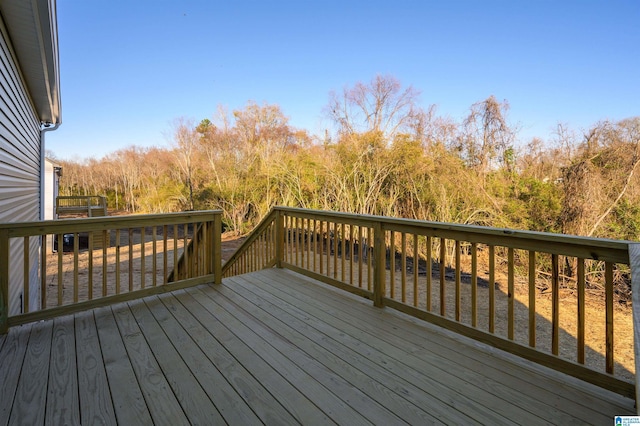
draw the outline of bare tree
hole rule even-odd
[[[469,116],[464,121],[460,144],[469,164],[480,172],[483,177],[493,167],[496,159],[506,166],[511,161],[509,157],[515,137],[515,132],[509,125],[506,117],[509,107],[508,101],[499,102],[493,95],[485,100],[472,105]]]
[[[395,77],[378,75],[368,84],[357,82],[353,88],[346,88],[339,94],[331,91],[329,104],[326,110],[327,114],[337,125],[341,134],[349,134],[373,132],[380,132],[389,140],[393,139],[398,133],[409,129],[415,120],[419,118],[420,110],[417,106],[419,92],[410,86],[404,89],[400,83]]]

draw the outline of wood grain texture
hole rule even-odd
[[[316,351],[312,357],[290,341],[273,328],[274,321],[270,319],[268,327],[255,317],[255,305],[248,303],[245,310],[236,303],[225,303],[214,292],[208,292],[198,299],[201,300],[210,299],[214,304],[218,299],[228,314],[224,314],[227,321],[237,321],[252,332],[242,335],[254,342],[255,336],[261,336],[254,345],[258,345],[262,353],[269,351],[274,355],[272,359],[282,363],[291,363],[290,367],[294,372],[287,373],[287,379],[300,383],[296,386],[308,395],[310,400],[326,413],[332,413],[350,424],[365,424],[369,421],[384,424],[392,424],[398,422],[399,418],[379,404],[367,397],[359,388],[348,382],[340,375],[318,361]],[[305,379],[304,374],[308,375],[314,379],[309,382]],[[234,327],[236,330],[243,327]],[[323,390],[322,386],[330,391]]]
[[[80,424],[80,414],[78,394],[78,370],[76,362],[75,329],[73,316],[66,316],[53,320],[53,330],[46,407],[46,423],[51,425]]]
[[[188,419],[171,388],[166,377],[154,356],[132,313],[126,304],[119,304],[112,307],[114,316],[135,375],[154,423],[171,425],[188,423]]]
[[[439,357],[434,369],[468,376],[478,374],[477,379],[482,385],[497,380],[502,383],[494,387],[505,399],[501,404],[520,404],[521,399],[534,398],[551,406],[541,409],[554,413],[557,406],[585,422],[590,423],[599,416],[606,418],[602,411],[613,413],[619,411],[629,412],[633,404],[631,400],[607,391],[594,392],[597,388],[573,378],[532,363],[507,353],[471,340],[460,335],[403,315],[390,314],[387,310],[371,310],[365,301],[357,300],[353,296],[334,291],[318,293],[314,282],[305,277],[301,279],[307,283],[296,281],[296,292],[285,295],[286,290],[274,284],[285,280],[278,271],[266,271],[254,277],[261,281],[257,284],[253,276],[248,279],[255,288],[254,292],[276,292],[278,300],[291,300],[291,304],[302,308],[308,318],[311,312],[304,304],[311,303],[316,305],[318,315],[311,317],[311,323],[324,324],[320,315],[334,314],[342,323],[369,329],[377,338],[365,341],[385,340],[405,349],[408,353],[418,355],[422,358],[430,358],[429,354],[435,354]],[[475,350],[464,349],[465,345],[471,345]],[[340,331],[344,333],[345,327],[340,325]],[[263,277],[276,274],[271,278]],[[432,370],[421,368],[426,372]]]
[[[31,330],[18,385],[9,421],[10,424],[20,424],[37,425],[44,424],[47,393],[47,385],[49,373],[50,361],[51,341],[53,321],[34,324]]]
[[[152,314],[161,326],[188,367],[214,403],[216,408],[228,424],[254,424],[260,420],[256,414],[267,410],[272,406],[274,414],[278,405],[257,381],[206,331],[180,302],[171,294],[158,299],[144,301]],[[287,418],[272,414],[268,418],[285,422]],[[248,403],[259,407],[254,412]]]
[[[20,371],[26,350],[32,325],[28,324],[15,329],[10,333],[3,336],[3,342],[0,348],[0,424],[3,425],[7,424],[11,411],[17,388],[20,375]]]
[[[276,268],[226,279],[221,285],[204,285],[90,310],[53,320],[12,328],[0,341],[0,423],[37,424],[352,424],[608,424],[614,415],[632,415],[634,401],[391,309],[373,307],[371,302],[291,271]],[[385,299],[392,308],[401,302]]]
[[[178,296],[179,300],[187,306],[190,311],[200,322],[204,321],[220,343],[260,382],[277,401],[279,405],[285,408],[288,413],[289,418],[293,417],[299,422],[314,424],[325,424],[331,419],[289,381],[291,377],[288,373],[296,373],[286,364],[277,364],[272,356],[267,356],[268,360],[264,358],[262,352],[249,344],[235,334],[235,329],[229,329],[227,324],[223,323],[216,315],[199,302],[196,291],[196,297],[184,295]],[[286,415],[280,414],[281,418]],[[283,369],[277,368],[281,365]],[[266,414],[271,417],[270,413]]]
[[[146,336],[146,340],[149,346],[149,352],[146,356],[155,359],[174,395],[185,414],[191,424],[220,424],[224,422],[222,417],[199,383],[194,375],[162,329],[143,301],[130,302],[129,306],[142,333]],[[173,407],[154,395],[153,399],[164,405],[173,412],[177,407]],[[172,322],[164,324],[168,327],[180,326]],[[157,306],[160,302],[153,299],[148,302]],[[154,386],[159,387],[159,382],[154,379]]]
[[[236,304],[251,312],[260,321],[269,322],[274,329],[286,339],[308,354],[347,381],[356,389],[361,390],[371,401],[366,406],[379,409],[381,405],[392,411],[398,417],[389,419],[389,413],[383,413],[379,420],[386,418],[393,423],[401,419],[411,424],[434,423],[438,418],[423,407],[426,400],[424,392],[410,385],[370,360],[360,356],[329,337],[335,330],[327,333],[301,309],[285,303],[277,296],[265,291],[242,277],[239,277],[233,282],[239,284],[232,289],[225,287],[218,290]],[[268,317],[276,317],[280,321],[275,323]],[[254,305],[262,308],[255,310]]]
[[[109,384],[115,414],[118,424],[152,424],[152,419],[136,377],[135,373],[130,361],[117,325],[113,315],[109,307],[95,309],[95,321],[102,350],[103,361]]]
[[[75,315],[76,356],[78,375],[78,387],[80,414],[84,424],[116,425],[116,419],[104,364],[94,316],[92,310]]]

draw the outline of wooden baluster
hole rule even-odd
[[[317,268],[318,246],[318,239],[317,224],[317,220],[313,218],[313,230],[312,234],[313,242],[313,271],[317,273]]]
[[[140,284],[140,288],[143,289],[145,288],[145,280],[146,276],[145,269],[145,242],[146,238],[145,233],[145,228],[143,225],[140,232],[141,236],[140,247],[140,267],[141,271]]]
[[[489,332],[494,334],[495,330],[495,248],[492,244],[489,247],[489,314],[488,318],[489,326]]]
[[[455,242],[455,320],[459,322],[461,315],[461,243],[458,239]]]
[[[406,304],[406,287],[407,281],[406,272],[407,266],[406,257],[406,248],[407,242],[406,233],[402,231],[401,236],[401,301]]]
[[[179,237],[178,228],[178,224],[173,224],[173,261],[174,277],[174,281],[178,281],[180,278],[178,263],[178,245]]]
[[[413,301],[414,307],[418,307],[419,300],[418,295],[418,288],[419,266],[419,262],[420,258],[419,253],[419,236],[415,234],[413,236]]]
[[[345,283],[345,272],[346,274],[345,268],[346,248],[346,244],[345,223],[341,223],[341,236],[340,240],[341,248],[341,281]]]
[[[386,254],[385,231],[381,222],[376,222],[374,225],[374,248],[375,274],[373,286],[374,300],[374,306],[383,308],[384,304],[386,272]]]
[[[152,268],[153,272],[152,281],[152,286],[155,287],[157,286],[157,266],[158,268],[157,261],[157,227],[153,225],[152,230]]]
[[[78,303],[79,283],[79,257],[78,259],[79,251],[79,233],[74,233],[73,256],[73,303]]]
[[[116,233],[115,266],[115,277],[116,281],[115,286],[115,293],[120,295],[121,287],[121,275],[120,277],[121,271],[120,263],[121,245],[121,230],[117,228]],[[165,284],[167,279],[166,260],[166,232],[165,235]],[[105,295],[103,290],[102,296]]]
[[[58,240],[58,275],[57,279],[58,283],[57,296],[57,306],[62,306],[63,302],[63,253],[64,249],[63,244],[63,233],[57,234]]]
[[[163,224],[163,284],[167,284],[168,280],[168,226]]]
[[[477,291],[478,284],[477,267],[478,262],[477,249],[477,243],[473,242],[471,246],[472,263],[471,268],[472,268],[471,273],[471,323],[473,327],[477,327],[477,298],[478,300]]]
[[[536,347],[536,252],[530,249],[529,254],[529,306],[528,310],[529,320],[529,347]]]
[[[333,240],[334,236],[335,235],[332,235],[331,227],[331,223],[327,220],[327,245],[326,262],[327,276],[331,276],[331,249],[335,249]]]
[[[577,292],[578,290],[577,301],[577,359],[578,363],[583,364],[585,363],[585,306],[585,287],[586,282],[585,277],[585,263],[584,259],[578,258],[577,261]]]
[[[557,254],[552,254],[552,353],[557,356],[559,352],[559,260]]]
[[[431,294],[432,288],[432,270],[433,266],[432,257],[432,237],[427,235],[426,240],[426,258],[427,256],[426,265],[426,301],[425,299],[426,307],[426,311],[430,312],[432,308]]]
[[[306,222],[305,232],[306,246],[306,262],[308,271],[314,270],[315,267],[312,267],[311,253],[311,249],[313,234],[311,230],[311,219],[307,217]],[[314,259],[315,261],[315,256]]]
[[[30,267],[29,244],[29,237],[25,236],[23,239],[23,300],[23,304],[22,308],[24,313],[29,313],[30,285]]]
[[[367,228],[367,238],[366,236],[367,242],[367,289],[372,292],[373,288],[373,262],[372,258],[374,257],[373,255],[374,241],[372,236],[373,234],[373,228]]]
[[[102,232],[103,247],[102,256],[102,286],[103,296],[107,293],[108,268],[108,259],[107,255],[108,239],[107,229]]]
[[[333,239],[334,243],[333,246],[334,250],[333,255],[333,277],[334,279],[338,279],[338,246],[340,242],[338,238],[338,226],[337,222],[333,222]]]
[[[605,358],[606,366],[606,372],[610,374],[614,374],[614,305],[614,290],[613,269],[614,265],[610,262],[605,262],[605,283],[606,325],[606,354]]]
[[[446,256],[446,241],[444,237],[441,237],[440,240],[440,315],[445,317],[446,313]]]
[[[182,277],[181,278],[185,279],[190,277],[190,267],[191,257],[188,252],[188,224],[184,223],[183,226],[183,258],[184,260]]]
[[[358,287],[361,288],[363,287],[363,256],[365,244],[364,243],[364,239],[362,226],[357,226],[358,238]]]
[[[87,288],[88,292],[87,296],[88,300],[93,300],[93,260],[94,250],[93,252],[94,244],[94,232],[89,230],[88,237],[88,245],[89,243],[88,251],[88,281]],[[103,245],[102,249],[106,251],[107,242],[103,240]]]
[[[47,255],[48,251],[47,242],[47,235],[42,235],[41,238],[42,249],[41,251],[40,278],[41,300],[41,309],[46,309],[47,305],[47,287],[46,283],[47,279]],[[0,310],[3,308],[0,306]]]
[[[299,253],[299,218],[295,216],[294,229],[293,228],[294,236],[294,263],[297,267],[299,264],[299,257],[298,259]]]
[[[395,242],[395,231],[390,231],[390,245],[389,249],[390,263],[390,298],[394,299],[395,297],[395,256],[396,251]]]
[[[514,303],[515,299],[514,291],[515,291],[514,285],[515,281],[514,266],[514,249],[510,247],[508,249],[508,318],[508,339],[512,340],[514,339],[515,317]]]
[[[133,274],[134,267],[133,266],[133,228],[128,228],[128,292],[132,292],[134,287]],[[177,263],[177,258],[173,265],[175,270]]]
[[[324,273],[323,260],[324,262],[324,255],[323,257],[324,248],[326,245],[326,241],[324,231],[324,221],[320,220],[319,223],[319,236],[320,240],[319,259],[319,273],[322,274]]]
[[[353,261],[355,253],[356,234],[354,231],[354,225],[349,225],[349,242],[350,242],[348,251],[349,253],[349,284],[352,285],[354,284],[354,265]]]

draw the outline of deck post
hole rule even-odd
[[[640,415],[640,376],[638,373],[640,370],[640,243],[629,244],[629,260],[631,271],[632,299],[633,322],[634,338],[635,370],[636,371],[635,378],[636,406],[637,413]]]
[[[9,236],[8,229],[0,229],[0,334],[6,334],[8,330],[9,294]]]
[[[281,211],[276,209],[275,211],[276,241],[276,268],[282,268],[282,262],[284,258],[284,216]]]
[[[214,215],[214,219],[213,226],[214,224],[213,235],[213,252],[214,284],[221,284],[222,279],[222,275],[221,236],[222,230],[221,217],[221,213],[217,212]]]
[[[385,284],[386,272],[386,246],[383,226],[382,222],[376,222],[374,226],[374,261],[375,263],[374,274],[373,293],[374,291],[373,299],[375,307],[383,307],[384,305]]]

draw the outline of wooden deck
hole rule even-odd
[[[286,270],[272,269],[225,279],[221,286],[205,285],[14,328],[0,339],[0,424],[235,424],[479,424],[612,424],[613,415],[633,415],[633,401],[387,309],[374,308],[369,302]]]

